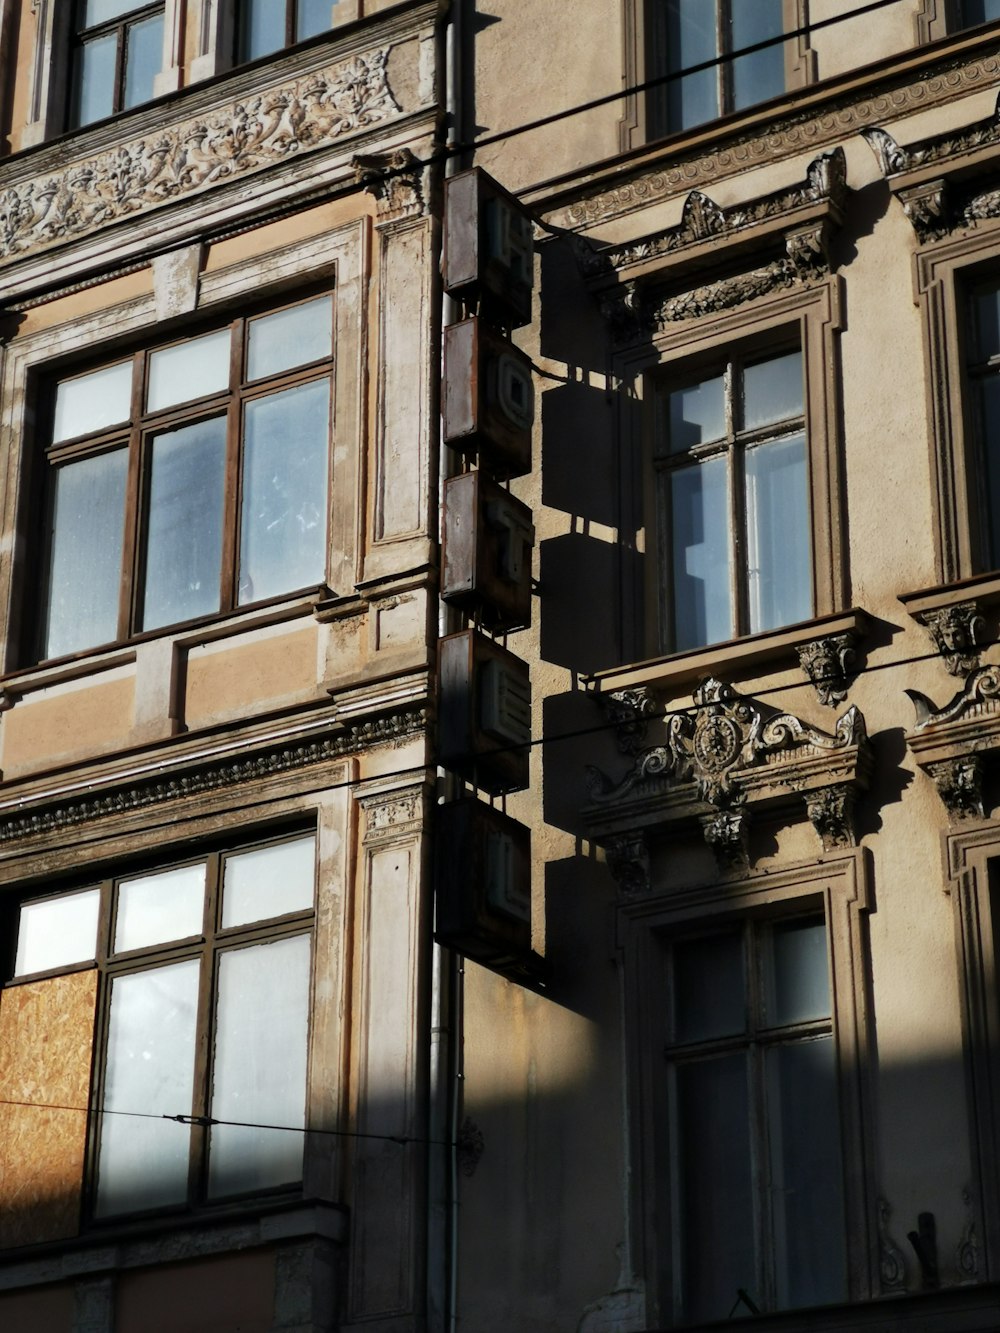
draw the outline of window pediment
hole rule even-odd
[[[634,760],[628,773],[616,783],[594,768],[590,770],[592,802],[584,814],[596,839],[614,844],[616,838],[658,831],[676,833],[699,827],[725,869],[746,870],[749,819],[755,811],[803,804],[826,849],[855,845],[851,814],[856,793],[867,788],[873,762],[863,716],[855,705],[845,710],[831,733],[812,727],[790,713],[779,713],[711,677],[693,691],[694,708],[664,714],[664,739],[648,748],[642,744],[649,717],[660,710],[635,700],[611,700],[612,706],[626,704],[621,746]]]
[[[871,149],[893,195],[898,198],[921,243],[926,243],[1000,215],[1000,192],[994,185],[1000,161],[1000,99],[991,115],[965,128],[947,131],[902,147],[886,130],[872,125],[860,131]]]
[[[831,234],[841,223],[848,190],[844,154],[840,147],[813,160],[803,181],[793,186],[725,209],[699,190],[692,191],[686,199],[679,225],[601,250],[581,246],[579,261],[583,275],[616,331],[623,335],[736,306],[813,277],[825,277],[830,271],[828,244]],[[711,281],[701,281],[710,271]]]
[[[920,768],[932,779],[952,822],[985,817],[983,786],[986,765],[1000,754],[1000,665],[983,666],[970,674],[961,689],[940,709],[926,695],[914,690],[905,691],[916,709],[915,725],[907,736],[907,744]]]

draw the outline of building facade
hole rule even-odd
[[[1000,360],[1000,8],[988,0],[581,0],[574,7],[518,1],[0,0],[0,880],[5,962],[0,1012],[0,1315],[7,1329],[77,1333],[184,1331],[636,1333],[752,1318],[769,1329],[991,1331],[1000,1324],[1000,1101],[994,909],[1000,852],[997,389]]]

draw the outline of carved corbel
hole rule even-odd
[[[379,224],[421,215],[424,210],[423,165],[408,148],[402,147],[387,152],[365,155],[357,155],[352,158],[352,165],[357,183],[375,197]]]
[[[648,719],[657,716],[660,711],[652,694],[648,689],[642,687],[634,689],[625,689],[613,692],[602,700],[611,724],[615,728],[618,747],[623,754],[636,755],[642,748],[647,736]]]
[[[956,676],[965,676],[978,667],[980,662],[980,651],[977,641],[984,622],[975,601],[965,601],[941,608],[918,613],[917,618],[926,628],[949,673]]]
[[[614,340],[619,343],[628,343],[646,335],[653,329],[638,285],[635,281],[627,281],[603,293],[599,299],[600,314],[609,325]]]
[[[905,214],[911,223],[919,239],[923,242],[934,240],[946,235],[950,229],[946,205],[945,182],[939,179],[912,187],[899,190],[899,197]]]
[[[855,794],[853,787],[848,784],[841,784],[817,790],[806,797],[807,814],[821,840],[825,852],[856,845],[853,821]]]
[[[968,754],[927,764],[926,769],[947,809],[950,819],[960,821],[970,818],[983,818],[985,814],[983,799],[983,763],[981,757],[975,754]]]
[[[828,245],[830,233],[829,221],[825,220],[789,231],[785,238],[786,253],[797,276],[803,278],[827,273],[830,268]]]
[[[647,893],[651,883],[649,850],[645,836],[641,831],[631,831],[607,839],[606,850],[608,865],[622,893],[628,896],[635,896]]]
[[[846,699],[849,686],[849,678],[853,673],[856,660],[856,636],[849,632],[831,635],[798,646],[797,650],[801,667],[816,690],[820,700],[824,705],[833,706],[840,704]]]
[[[715,855],[720,873],[746,873],[749,867],[749,815],[745,808],[737,806],[729,809],[720,810],[704,816],[700,820],[704,839]]]

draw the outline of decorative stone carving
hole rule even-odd
[[[307,76],[141,139],[126,141],[90,159],[71,164],[59,172],[0,189],[0,264],[21,254],[66,241],[122,218],[246,175],[384,121],[400,111],[386,80],[387,48],[367,52]]]
[[[900,1247],[894,1242],[889,1229],[891,1210],[889,1203],[883,1198],[879,1198],[877,1204],[879,1244],[879,1275],[882,1294],[900,1293],[906,1291],[906,1264],[904,1255]]]
[[[359,803],[365,811],[366,823],[364,839],[366,845],[393,840],[398,837],[410,836],[421,828],[423,806],[421,790],[412,788],[404,791],[391,791],[362,796]]]
[[[966,1219],[956,1251],[956,1269],[960,1282],[973,1283],[978,1280],[980,1268],[979,1261],[979,1247],[976,1220],[976,1213],[970,1188],[966,1186],[962,1192],[962,1200],[966,1210]]]
[[[950,674],[957,676],[966,676],[980,665],[980,651],[977,640],[985,622],[975,601],[966,601],[937,609],[918,613],[917,618],[927,629]]]
[[[934,136],[906,148],[902,147],[883,129],[873,126],[862,128],[861,133],[874,152],[883,174],[887,176],[950,160],[973,151],[1000,144],[1000,96],[998,96],[993,113],[979,122]]]
[[[601,313],[607,323],[616,342],[623,343],[634,341],[652,332],[656,324],[644,307],[638,285],[633,282],[626,282],[599,294],[598,302]]]
[[[652,694],[647,688],[625,689],[613,692],[602,699],[607,714],[616,731],[618,748],[623,753],[633,755],[639,751],[646,739],[649,719],[661,713]]]
[[[856,645],[855,636],[849,632],[824,637],[801,645],[797,649],[800,665],[817,692],[819,699],[824,705],[831,706],[842,703],[847,697],[850,676],[853,672],[856,658]]]
[[[895,86],[887,85],[884,76],[878,80],[878,93],[853,92],[810,115],[796,114],[794,119],[769,118],[768,123],[705,154],[671,155],[667,165],[639,171],[624,181],[616,174],[614,185],[574,204],[549,219],[575,227],[603,222],[747,169],[835,143],[872,126],[880,118],[899,117],[952,100],[957,94],[995,85],[1000,72],[1000,58],[990,53],[936,67],[920,80],[908,74]]]
[[[994,665],[981,668],[970,675],[963,688],[941,710],[935,710],[932,701],[922,694],[909,689],[905,691],[913,703],[916,714],[916,730],[920,731],[964,719],[971,714],[997,713],[996,699],[1000,696],[1000,667]]]
[[[471,1117],[466,1116],[459,1127],[456,1137],[456,1153],[459,1167],[464,1176],[470,1177],[474,1174],[479,1161],[485,1150],[485,1141],[481,1129]]]
[[[848,783],[819,790],[806,798],[807,815],[820,837],[825,852],[855,845],[853,819],[855,796],[854,790]]]
[[[708,283],[688,291],[667,295],[658,301],[651,299],[645,311],[645,325],[661,330],[669,324],[710,314],[716,314],[748,303],[781,289],[794,287],[807,280],[824,277],[829,272],[825,251],[803,242],[802,237],[796,233],[788,237],[786,244],[794,248],[793,256],[776,260],[757,268]]]
[[[853,706],[841,716],[832,735],[811,727],[789,714],[779,714],[739,694],[730,686],[710,677],[694,693],[694,712],[673,712],[665,718],[663,743],[634,751],[632,769],[615,785],[596,769],[589,770],[593,803],[590,822],[614,862],[640,862],[640,854],[630,849],[643,826],[695,821],[727,870],[744,863],[749,815],[754,805],[794,804],[804,800],[826,846],[842,846],[853,841],[850,824],[854,788],[866,785],[871,760],[862,714]],[[835,793],[822,801],[819,794],[832,788]]]
[[[959,821],[970,818],[983,818],[985,814],[983,799],[983,764],[979,755],[967,754],[944,760],[928,763],[927,770],[952,820]]]
[[[749,817],[744,807],[738,806],[733,809],[726,809],[709,816],[703,816],[701,821],[703,837],[715,855],[721,873],[745,873],[749,864],[748,836],[749,830]]]
[[[179,770],[172,776],[165,772],[154,780],[111,786],[98,794],[80,798],[67,798],[57,794],[27,811],[22,806],[16,814],[0,815],[0,844],[41,835],[108,816],[124,814],[163,803],[269,778],[343,757],[371,745],[385,744],[424,731],[428,723],[426,709],[420,708],[383,717],[377,717],[318,739],[292,740],[249,756]]]
[[[608,865],[622,892],[630,897],[648,892],[650,885],[650,860],[646,839],[640,831],[611,837],[606,842]]]
[[[943,181],[937,180],[899,191],[899,197],[906,215],[922,242],[934,240],[946,234],[950,228],[946,208],[945,186]]]
[[[376,197],[379,222],[388,222],[419,215],[423,212],[425,203],[423,188],[423,165],[409,149],[404,147],[380,154],[357,155],[351,159],[357,182]]]

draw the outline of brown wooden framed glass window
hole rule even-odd
[[[330,28],[335,0],[241,0],[238,9],[237,40],[237,61],[244,62],[253,60],[316,35]]]
[[[333,362],[333,296],[324,294],[177,342],[151,347],[86,373],[61,378],[53,387],[46,473],[46,516],[38,652],[46,660],[323,584],[326,578]]]
[[[181,1208],[292,1188],[302,1179],[315,881],[315,834],[297,832],[129,872],[73,890],[25,900],[19,905],[11,985],[96,966],[99,978],[89,1140],[90,1215],[97,1220]]]
[[[980,570],[996,569],[1000,563],[1000,285],[994,277],[989,283],[971,288],[966,295],[967,326],[966,335],[967,360],[966,371],[970,425],[968,448],[972,456],[968,460],[969,523],[972,546],[977,553],[976,564]]]
[[[807,620],[813,615],[813,561],[810,510],[809,454],[805,426],[802,352],[797,348],[766,356],[736,357],[688,376],[679,375],[664,384],[658,411],[654,462],[663,605],[660,618],[666,637],[665,651],[682,651]]]
[[[848,1290],[836,1051],[825,920],[822,912],[773,918],[752,917],[666,942],[667,989],[666,1096],[671,1122],[671,1214],[677,1257],[674,1278],[675,1313],[687,1321],[701,1322],[761,1311],[804,1307],[844,1300]]]
[[[150,3],[144,0],[76,0],[70,83],[69,128],[77,128],[150,100],[154,95],[154,80],[161,69],[164,32],[164,2]]]

